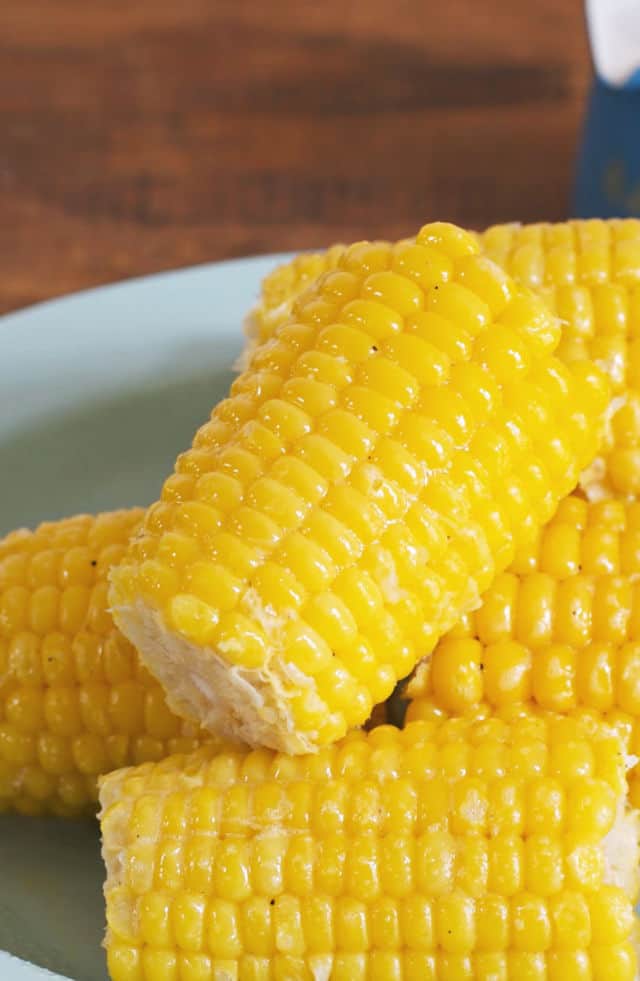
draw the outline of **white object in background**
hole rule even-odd
[[[627,81],[640,66],[640,0],[586,0],[585,6],[592,53],[596,74],[608,85],[614,87],[623,87]]]
[[[45,969],[36,967],[10,955],[0,950],[0,978],[4,981],[70,981],[61,975],[53,973]]]

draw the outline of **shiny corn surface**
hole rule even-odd
[[[230,397],[218,405],[164,485],[161,501],[148,511],[140,536],[112,577],[111,603],[117,609],[141,602],[160,616],[167,631],[204,650],[213,651],[231,668],[268,673],[280,664],[288,674],[282,692],[296,732],[307,735],[309,746],[326,744],[361,722],[461,614],[473,607],[496,573],[510,563],[518,544],[531,538],[575,484],[582,467],[594,456],[608,390],[602,374],[586,362],[566,367],[553,356],[560,328],[544,307],[480,254],[472,237],[451,225],[430,225],[421,230],[416,244],[357,244],[294,305],[293,318],[256,352],[249,369],[234,382]]]
[[[97,517],[82,516],[41,525],[36,531],[16,531],[0,541],[0,810],[14,809],[26,813],[78,814],[94,810],[97,799],[96,776],[127,764],[161,757],[197,746],[194,727],[179,720],[167,708],[162,690],[141,666],[133,646],[117,631],[107,608],[107,569],[119,559],[143,512],[135,509],[103,514]]]
[[[521,225],[517,223],[493,226],[477,237],[483,253],[495,260],[520,284],[531,289],[559,316],[563,335],[556,354],[565,362],[588,357],[596,361],[610,376],[613,397],[604,445],[597,461],[583,474],[583,485],[593,497],[605,494],[637,495],[640,491],[640,222],[634,219],[604,221],[596,220]],[[303,270],[318,274],[333,266],[341,246],[335,246],[326,253],[301,257],[277,269],[267,278],[253,322],[260,326],[254,330],[263,340],[276,329],[299,291],[304,288]]]
[[[312,253],[302,253],[289,262],[276,267],[262,282],[260,300],[246,322],[246,330],[251,343],[261,343],[271,337],[279,325],[290,316],[295,299],[321,275],[336,268],[346,248],[343,244],[335,244],[325,251]]]
[[[463,979],[633,979],[633,902],[628,890],[615,883],[603,849],[625,794],[624,764],[619,741],[595,723],[589,728],[571,719],[521,717],[514,720],[414,722],[401,731],[383,726],[369,733],[353,732],[342,742],[311,757],[291,757],[263,750],[215,755],[208,750],[114,774],[104,780],[101,790],[103,853],[107,866],[107,955],[112,981],[158,981],[170,978],[332,981]]]
[[[424,717],[432,702],[447,712],[465,714],[484,704],[493,710],[527,701],[554,712],[567,712],[579,707],[599,714],[625,731],[630,753],[640,755],[640,504],[616,500],[589,502],[572,495],[562,502],[554,518],[541,532],[532,547],[522,549],[508,570],[497,577],[477,610],[466,616],[436,647],[430,659],[420,666],[407,689],[413,700],[407,709],[409,719]],[[636,776],[631,781],[634,799],[639,799],[640,786]]]
[[[565,362],[584,357],[592,358],[604,368],[611,379],[613,398],[607,437],[599,464],[585,474],[584,486],[595,495],[610,492],[634,495],[640,492],[640,220],[628,219],[608,221],[596,220],[524,226],[514,224],[491,227],[481,237],[482,250],[497,261],[520,283],[533,289],[562,320],[562,339],[556,354]]]

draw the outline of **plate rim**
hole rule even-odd
[[[294,257],[300,254],[317,251],[313,246],[299,251],[268,251],[174,267],[164,270],[131,276],[105,283],[85,287],[55,296],[37,301],[0,314],[0,329],[5,328],[7,321],[25,316],[47,312],[52,308],[78,300],[106,297],[116,292],[148,286],[167,278],[180,278],[191,273],[203,273],[207,270],[252,265],[261,261],[272,260],[277,265],[291,261]]]

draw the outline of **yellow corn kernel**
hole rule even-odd
[[[337,245],[329,249],[327,253],[303,254],[286,266],[280,266],[264,279],[262,286],[263,302],[252,311],[247,320],[246,327],[248,335],[262,342],[271,336],[275,325],[283,321],[289,316],[295,300],[318,276],[335,268],[344,251],[344,246]],[[339,273],[340,279],[336,279],[335,275],[327,279],[327,292],[340,296],[344,295],[343,290],[347,289],[347,297],[351,299],[352,280]]]
[[[139,644],[144,662],[167,689],[169,700],[182,714],[250,742],[295,752],[308,751],[365,721],[374,698],[389,690],[478,600],[491,581],[552,515],[559,500],[575,486],[582,467],[593,457],[608,393],[604,375],[592,366],[564,365],[553,356],[561,332],[542,302],[525,293],[480,251],[474,236],[448,224],[425,225],[412,244],[358,243],[333,255],[333,267],[293,299],[269,340],[255,350],[249,367],[211,418],[227,427],[211,449],[195,445],[178,459],[165,499],[175,497],[175,476],[195,478],[195,485],[181,484],[173,511],[158,531],[155,510],[113,576],[112,604],[119,627]],[[340,678],[325,666],[310,674],[287,645],[290,622],[299,622],[325,641],[340,668]],[[334,585],[347,572],[370,577],[382,598],[382,609],[367,620]],[[158,541],[168,534],[190,539],[197,548],[164,578],[155,571],[163,563]],[[253,550],[256,565],[240,574],[235,558],[227,560],[218,546],[221,536],[233,534]],[[258,461],[251,472],[228,474],[222,461],[239,448]],[[271,573],[275,583],[286,580],[299,598],[292,604],[289,589],[268,589]],[[538,604],[552,606],[553,588],[539,587]],[[261,399],[262,372],[279,379]],[[173,658],[179,648],[183,669],[178,693]],[[528,604],[515,614],[526,633]],[[292,473],[304,474],[304,490],[292,486]],[[363,671],[361,651],[374,659]]]
[[[0,541],[0,643],[0,811],[11,809],[32,814],[78,815],[96,810],[96,777],[116,767],[168,755],[182,738],[187,746],[196,746],[197,729],[169,711],[162,689],[141,666],[134,648],[116,628],[107,609],[106,576],[111,562],[121,558],[128,540],[139,524],[143,511],[134,509],[45,523],[34,531],[14,532]],[[158,567],[161,578],[182,566],[191,549],[183,537],[166,533],[158,551],[169,564],[145,560],[147,572],[150,563]]]
[[[220,753],[208,745],[192,754],[106,776],[101,785],[103,850],[106,865],[107,951],[113,981],[125,981],[142,948],[155,970],[162,959],[187,953],[206,958],[207,977],[310,977],[367,978],[552,977],[604,977],[607,964],[618,978],[635,967],[631,944],[636,871],[625,885],[613,885],[607,854],[612,835],[626,834],[616,815],[623,813],[626,785],[621,741],[600,721],[523,713],[507,717],[452,718],[350,733],[341,743],[309,756],[288,756],[265,750]],[[630,868],[637,864],[638,846],[633,826],[620,841]],[[584,778],[584,760],[591,757],[591,776]]]

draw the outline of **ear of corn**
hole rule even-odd
[[[497,577],[477,610],[469,614],[438,644],[430,658],[420,665],[408,686],[407,719],[416,719],[432,712],[432,703],[449,713],[466,714],[486,705],[490,711],[529,702],[548,710],[565,712],[580,708],[600,715],[625,732],[631,754],[640,755],[640,503],[615,500],[589,502],[573,495],[563,501],[551,523],[541,531],[534,544],[520,551],[510,569]],[[631,780],[632,799],[640,802],[640,780],[634,775]]]
[[[563,335],[556,354],[564,363],[583,358],[594,359],[610,376],[613,395],[602,452],[582,476],[581,483],[591,497],[609,494],[637,495],[640,491],[640,221],[633,219],[603,221],[593,220],[551,224],[521,225],[517,223],[494,226],[477,236],[482,252],[500,264],[520,284],[533,290],[561,320]],[[334,266],[343,246],[334,246],[325,253],[299,257],[291,263],[279,267],[265,281],[260,301],[250,320],[250,334],[263,340],[271,336],[290,310],[298,293],[308,285],[305,273],[318,275]]]
[[[51,812],[68,816],[94,811],[97,799],[96,776],[112,769],[196,747],[197,728],[178,719],[168,708],[161,688],[142,666],[133,647],[115,627],[107,607],[107,569],[122,556],[130,535],[142,518],[141,508],[93,516],[82,516],[41,525],[36,531],[16,531],[0,541],[0,810],[12,809],[29,814]]]
[[[181,458],[122,563],[111,572],[113,617],[165,688],[175,711],[242,741],[301,753],[331,742],[367,718],[371,710],[458,619],[478,604],[481,593],[576,483],[581,468],[594,456],[608,391],[602,374],[586,361],[566,368],[553,355],[560,327],[538,300],[523,292],[479,251],[473,237],[452,226],[436,224],[423,228],[414,244],[361,243],[345,250],[336,267],[295,302],[293,316],[256,355]]]
[[[112,981],[170,978],[278,979],[352,981],[371,979],[519,979],[578,978],[630,980],[636,975],[632,935],[638,852],[636,814],[625,812],[625,766],[619,740],[596,722],[590,727],[570,718],[526,717],[513,720],[414,722],[401,731],[390,727],[350,734],[344,741],[313,756],[290,757],[265,750],[215,755],[206,747],[191,755],[112,774],[103,780],[101,789],[103,853],[107,868],[107,955]],[[632,875],[618,864],[620,848]]]
[[[613,397],[607,433],[601,455],[583,476],[582,484],[589,495],[598,496],[607,493],[634,495],[640,492],[640,220],[575,221],[564,224],[504,225],[488,229],[481,237],[482,250],[497,261],[521,283],[533,289],[562,320],[562,339],[556,354],[565,362],[586,357],[592,358],[606,370],[611,380]]]

